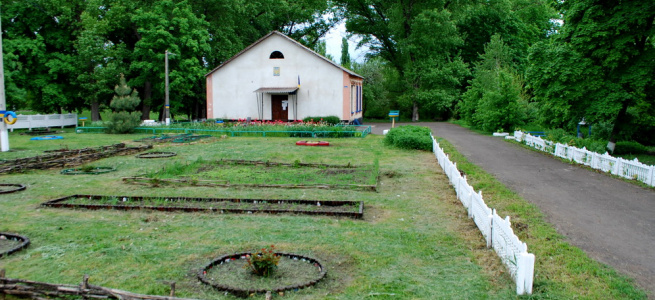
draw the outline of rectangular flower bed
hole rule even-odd
[[[40,204],[45,207],[82,209],[133,210],[147,210],[177,212],[201,212],[224,213],[243,213],[247,214],[262,213],[276,214],[281,213],[315,215],[338,216],[357,218],[363,218],[363,201],[331,201],[309,200],[295,200],[220,198],[170,197],[115,196],[111,195],[72,195],[51,200]]]

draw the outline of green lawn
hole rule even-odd
[[[32,242],[29,248],[0,260],[0,268],[5,268],[9,277],[57,283],[78,284],[85,273],[90,275],[90,283],[139,293],[167,295],[170,281],[177,282],[177,296],[204,299],[238,299],[201,285],[195,277],[196,272],[213,258],[235,252],[254,251],[271,244],[283,252],[291,252],[318,258],[328,270],[328,276],[315,287],[285,294],[284,299],[515,299],[515,287],[493,250],[486,249],[483,240],[459,202],[431,152],[397,150],[385,147],[380,136],[371,135],[363,139],[328,139],[330,147],[303,147],[295,145],[296,138],[212,138],[189,144],[156,144],[154,151],[174,151],[178,156],[161,159],[139,159],[132,156],[113,157],[94,162],[94,166],[115,166],[118,171],[99,175],[60,176],[59,170],[30,171],[22,174],[0,175],[0,182],[27,184],[27,191],[0,196],[0,232],[14,232],[29,237]],[[378,192],[341,189],[323,190],[315,189],[217,188],[164,186],[156,188],[125,184],[119,179],[159,171],[166,164],[194,162],[200,160],[235,159],[351,165],[379,165],[380,179]],[[125,195],[158,197],[175,196],[225,198],[249,198],[365,201],[364,220],[300,215],[229,215],[197,213],[129,212],[52,209],[38,207],[41,202],[72,194]],[[632,298],[645,297],[625,279],[589,260],[536,252],[538,262],[535,294],[528,298],[566,299],[579,297],[593,299],[599,295]],[[147,135],[63,134],[64,140],[30,141],[29,137],[14,133],[10,135],[11,153],[0,153],[0,159],[41,155],[43,150],[108,145],[123,141],[129,142]],[[540,268],[550,259],[545,255],[556,256],[558,264],[582,264],[602,273],[587,274],[577,269],[557,273],[558,277],[545,278]],[[534,239],[535,243],[549,244],[543,239]],[[528,239],[528,247],[539,248]],[[548,238],[556,236],[548,231]]]

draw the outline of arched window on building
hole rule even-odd
[[[284,56],[282,52],[278,51],[274,51],[270,54],[269,59],[284,59]]]

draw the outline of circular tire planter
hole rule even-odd
[[[150,152],[146,153],[143,153],[136,155],[136,158],[163,158],[175,156],[178,155],[174,152]]]
[[[26,237],[20,235],[8,233],[0,232],[0,258],[21,250],[25,248],[30,244],[30,240]],[[6,250],[2,244],[9,241],[13,244],[17,244],[14,246],[9,246]]]
[[[60,172],[61,174],[66,175],[93,175],[106,173],[114,171],[116,171],[116,168],[110,167],[96,167],[88,170],[86,169],[73,168],[75,169],[65,169]]]
[[[0,184],[0,194],[4,194],[11,193],[24,190],[26,189],[26,186],[21,184]],[[5,187],[10,187],[7,189],[3,188]]]
[[[275,254],[282,257],[278,265],[285,263],[299,264],[292,268],[297,270],[301,269],[302,265],[307,265],[306,270],[312,270],[317,274],[308,276],[311,278],[305,281],[288,285],[281,284],[278,286],[273,286],[265,288],[255,286],[255,284],[249,284],[249,280],[245,280],[238,286],[210,278],[212,272],[220,272],[219,268],[223,268],[228,271],[235,268],[241,269],[241,274],[250,272],[242,267],[246,262],[246,255],[252,255],[251,251],[250,252],[239,253],[224,255],[213,260],[199,271],[198,278],[202,283],[209,285],[218,290],[232,293],[238,296],[248,296],[255,293],[260,293],[273,292],[277,293],[292,290],[296,290],[312,286],[324,278],[327,273],[327,269],[316,259],[301,255],[290,253],[276,252]],[[231,271],[236,273],[239,271]]]

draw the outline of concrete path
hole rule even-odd
[[[655,192],[602,174],[573,165],[567,164],[548,156],[505,141],[500,137],[484,136],[450,123],[413,123],[412,125],[426,126],[431,128],[434,135],[446,139],[471,162],[479,166],[494,176],[501,182],[527,200],[539,207],[560,234],[566,236],[569,242],[585,251],[589,256],[635,279],[637,284],[649,292],[649,299],[655,299]],[[381,134],[384,129],[390,129],[390,124],[373,124],[372,133]]]

